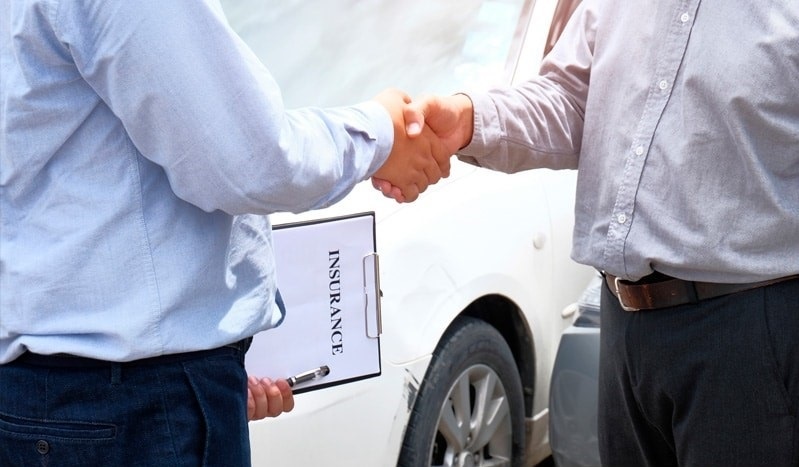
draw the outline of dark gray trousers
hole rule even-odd
[[[754,467],[761,466],[778,467],[799,466],[799,280],[792,280],[766,287],[692,304],[649,311],[624,312],[605,285],[602,295],[598,425],[601,459],[605,467],[671,466],[692,467]]]

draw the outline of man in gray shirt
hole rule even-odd
[[[573,258],[603,271],[608,283],[602,299],[601,358],[599,430],[603,464],[614,467],[654,465],[793,466],[799,461],[799,211],[799,2],[699,1],[654,1],[586,0],[580,5],[536,77],[518,87],[420,100],[427,122],[465,162],[509,173],[532,168],[579,168]]]

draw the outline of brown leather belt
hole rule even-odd
[[[766,286],[793,279],[798,279],[799,275],[794,275],[765,281],[750,283],[728,284],[686,281],[666,276],[662,281],[646,283],[646,281],[630,282],[609,274],[604,275],[610,290],[619,301],[623,310],[630,311],[650,310],[687,304]]]

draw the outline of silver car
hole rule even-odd
[[[597,432],[598,377],[599,359],[600,317],[600,295],[603,284],[601,276],[597,275],[570,311],[574,316],[573,324],[563,333],[558,349],[551,378],[550,399],[550,444],[557,467],[587,467],[600,466]]]

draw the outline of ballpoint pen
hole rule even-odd
[[[288,384],[292,387],[299,384],[311,381],[315,379],[323,377],[329,374],[330,370],[326,364],[317,368],[304,372],[298,374],[287,378]]]

